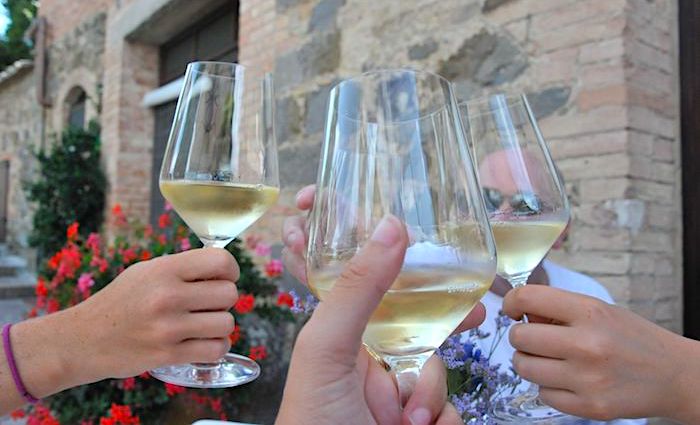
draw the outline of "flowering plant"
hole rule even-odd
[[[478,341],[487,340],[491,335],[483,332],[478,328],[471,329],[467,334],[455,335],[449,338],[438,351],[438,355],[442,358],[448,370],[448,390],[452,402],[462,416],[466,424],[475,425],[491,425],[495,423],[489,414],[493,403],[507,393],[512,393],[522,381],[511,367],[510,373],[501,371],[501,365],[490,362],[492,356],[505,335],[512,321],[506,316],[500,313],[495,319],[496,329],[489,348],[488,353],[483,353]]]
[[[37,304],[30,312],[30,316],[52,313],[79,303],[106,286],[130,264],[158,256],[187,250],[200,243],[168,206],[159,219],[157,229],[128,221],[118,204],[111,212],[117,234],[112,244],[105,243],[101,235],[92,232],[85,239],[79,234],[79,223],[72,223],[66,231],[67,243],[42,265],[36,285]],[[187,413],[180,413],[176,419],[166,417],[174,399],[184,402],[185,409],[194,418],[204,414],[225,419],[232,414],[238,414],[240,406],[250,398],[250,387],[243,387],[235,391],[213,390],[194,390],[160,382],[145,373],[139,376],[118,380],[107,380],[65,391],[47,399],[40,405],[13,413],[14,418],[27,417],[27,425],[112,425],[150,423],[179,423]],[[280,357],[283,350],[275,347],[274,328],[294,320],[291,310],[292,302],[290,295],[279,291],[274,281],[282,272],[281,261],[271,258],[271,248],[256,237],[246,239],[246,250],[238,240],[228,246],[238,261],[240,269],[240,278],[237,284],[240,296],[231,311],[236,317],[236,328],[230,336],[232,351],[245,354],[266,366],[269,357]],[[276,358],[274,364],[283,363],[283,359]],[[254,252],[256,257],[252,259],[247,250]]]

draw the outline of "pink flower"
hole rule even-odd
[[[283,271],[283,262],[277,259],[273,259],[268,262],[265,266],[265,273],[269,278],[273,278],[277,277],[281,275]]]
[[[253,250],[256,248],[257,244],[261,242],[261,237],[257,235],[252,234],[247,236],[246,235],[245,242],[246,244],[249,249]]]
[[[269,245],[260,242],[256,244],[255,250],[255,254],[259,256],[266,257],[270,255],[271,253],[271,248]]]
[[[101,243],[101,239],[100,234],[92,232],[88,237],[86,241],[86,246],[94,252],[99,252],[100,247]]]
[[[183,238],[180,242],[180,250],[182,251],[186,251],[191,249],[191,245],[189,239],[187,238]]]
[[[166,201],[164,206],[164,210],[166,211],[170,211],[174,209],[173,208],[172,204],[168,201]]]
[[[91,287],[95,284],[95,282],[91,274],[89,273],[84,273],[79,277],[77,286],[80,292],[84,294],[88,292]]]

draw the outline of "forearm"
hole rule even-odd
[[[74,350],[75,330],[71,326],[71,319],[75,312],[73,308],[65,311],[18,323],[12,326],[10,334],[13,355],[16,367],[27,391],[33,396],[40,399],[78,384],[86,377],[75,366],[81,362]],[[0,361],[0,416],[24,405],[26,402],[17,389],[7,360],[3,351]]]
[[[666,413],[665,416],[684,424],[700,424],[700,403],[698,403],[697,396],[700,392],[700,342],[686,338],[679,337],[673,346],[669,347],[670,352],[676,353],[677,360],[682,364],[682,373],[678,374],[677,384],[668,389],[674,393],[676,402],[672,404]],[[665,362],[661,358],[660,362]]]

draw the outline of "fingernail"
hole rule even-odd
[[[375,229],[371,237],[371,240],[378,242],[388,248],[393,246],[400,241],[400,222],[393,216],[387,214],[380,222]]]
[[[431,417],[429,410],[425,408],[419,407],[409,414],[409,419],[412,425],[429,425]]]

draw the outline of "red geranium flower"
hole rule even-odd
[[[164,213],[159,216],[158,223],[159,227],[163,229],[167,228],[172,225],[172,221],[170,216],[168,213]]]
[[[70,241],[74,241],[77,236],[79,227],[79,223],[77,222],[73,222],[67,229],[67,239]]]
[[[255,347],[251,347],[248,357],[253,360],[261,360],[267,357],[266,347],[262,346],[253,346]]]
[[[270,278],[275,278],[281,275],[283,271],[283,262],[277,259],[273,259],[268,262],[265,266],[265,271],[266,275]]]
[[[168,396],[173,396],[179,394],[184,393],[186,389],[184,387],[168,383],[165,383],[166,392]]]
[[[241,334],[240,331],[240,325],[236,324],[233,332],[229,335],[229,339],[232,346],[236,344],[240,339]]]
[[[142,252],[140,258],[141,261],[146,261],[152,258],[153,257],[149,250],[145,250],[143,251]]]
[[[39,297],[43,297],[47,296],[48,292],[47,288],[46,288],[44,279],[40,277],[39,277],[37,281],[37,284],[35,290],[35,294]]]
[[[293,297],[288,293],[284,292],[283,292],[278,295],[277,306],[281,306],[285,305],[289,307],[293,307],[294,303]]]
[[[134,377],[131,377],[124,379],[122,383],[122,387],[125,391],[129,391],[134,390],[136,385],[136,381]]]
[[[46,309],[47,313],[52,313],[57,312],[60,308],[58,301],[54,299],[53,299],[48,300],[48,301]]]
[[[245,294],[240,296],[234,306],[235,311],[241,314],[246,314],[253,310],[254,306],[255,300],[254,296],[249,294]]]
[[[20,419],[25,417],[26,416],[26,412],[23,410],[19,409],[12,412],[10,416],[11,416],[12,419]]]

